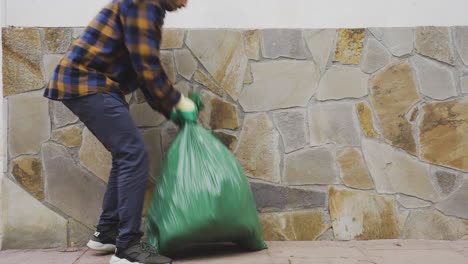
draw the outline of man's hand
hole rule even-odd
[[[193,101],[192,100],[181,95],[181,98],[179,102],[175,105],[175,109],[182,112],[191,112],[195,111],[195,105]]]

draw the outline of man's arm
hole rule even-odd
[[[140,87],[150,106],[154,109],[164,114],[168,118],[173,107],[177,105],[182,99],[181,93],[174,88],[163,68],[159,57],[160,53],[161,32],[164,16],[164,11],[157,1],[143,1],[124,1],[121,7],[121,18],[125,44],[130,54],[132,64],[138,76]]]

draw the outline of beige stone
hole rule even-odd
[[[465,179],[461,187],[444,200],[437,204],[436,208],[445,214],[448,215],[459,217],[466,219],[468,219],[468,179]]]
[[[2,199],[0,200],[2,211],[0,215],[0,222],[3,226],[2,235],[2,249],[17,249],[40,248],[46,248],[67,247],[67,220],[62,217],[45,206],[15,184],[5,177],[0,176],[1,188],[0,192]]]
[[[175,61],[178,73],[186,79],[189,80],[191,79],[198,65],[197,61],[194,59],[190,51],[185,49],[183,50],[176,50],[174,51]]]
[[[468,75],[461,77],[461,87],[462,93],[467,94],[468,94]]]
[[[367,85],[368,79],[367,75],[361,72],[359,68],[343,66],[333,66],[327,70],[325,74],[321,79],[316,94],[316,98],[321,101],[326,100],[334,100],[348,98],[360,98],[366,96],[368,93]]]
[[[411,209],[422,208],[431,206],[432,204],[429,202],[413,197],[401,195],[398,195],[397,199],[398,203],[402,205],[404,208]]]
[[[247,58],[253,60],[257,60],[257,61],[261,59],[260,49],[260,45],[261,35],[262,34],[261,30],[250,30],[245,32],[245,40],[246,52]]]
[[[295,152],[286,156],[285,161],[285,173],[284,171],[285,182],[290,185],[321,184],[333,184],[337,183],[338,173],[330,147],[319,147],[317,148],[307,149]]]
[[[191,30],[188,34],[186,43],[189,48],[220,86],[236,101],[241,91],[248,59],[245,53],[242,33],[234,30]]]
[[[314,240],[330,227],[325,222],[325,217],[323,212],[318,210],[314,210],[312,211],[289,212],[279,213],[260,214],[260,220],[264,240],[271,241],[288,241],[295,240],[299,241],[310,240]]]
[[[417,27],[415,34],[415,47],[417,52],[425,56],[430,57],[443,62],[454,65],[455,59],[453,45],[450,35],[449,27],[436,27],[430,26],[428,27]]]
[[[251,84],[253,81],[253,76],[251,70],[251,68],[250,63],[247,67],[244,79],[244,84]]]
[[[361,70],[366,73],[373,73],[387,65],[390,61],[391,57],[390,53],[380,42],[373,38],[369,38],[366,42],[362,56],[362,60],[360,64]]]
[[[50,100],[50,113],[52,117],[53,124],[53,128],[55,129],[59,128],[78,122],[79,118],[68,108],[60,101],[58,101]]]
[[[63,57],[63,55],[51,54],[46,54],[48,55],[44,55],[44,66],[45,68],[46,80],[50,80],[52,78],[56,68]]]
[[[194,76],[194,80],[210,90],[214,93],[218,95],[223,96],[225,93],[223,89],[219,87],[220,86],[213,81],[203,72],[198,70],[198,71],[195,72]]]
[[[245,116],[243,128],[240,136],[239,145],[235,154],[246,173],[249,176],[273,182],[279,182],[280,178],[280,169],[281,157],[279,152],[280,142],[279,133],[275,130],[272,122],[266,113],[259,113],[255,114],[249,114]]]
[[[362,148],[366,162],[374,182],[376,189],[379,193],[401,193],[417,197],[430,201],[437,201],[439,196],[431,182],[430,170],[429,165],[419,161],[407,154],[399,151],[387,144],[367,139],[363,139],[362,144]]]
[[[161,64],[170,81],[173,83],[174,83],[176,79],[175,62],[174,64],[173,53],[170,51],[161,51],[160,56]]]
[[[201,121],[204,126],[210,129],[229,129],[234,130],[238,128],[239,124],[236,106],[215,96],[212,96],[204,91],[203,95],[205,107],[204,109],[200,111],[200,115],[199,116]]]
[[[252,84],[246,85],[239,98],[239,102],[246,112],[265,111],[276,109],[287,108],[298,106],[306,106],[313,95],[320,77],[319,71],[313,63],[308,61],[301,61],[281,60],[279,61],[271,61],[251,63],[251,67],[254,80]]]
[[[350,187],[358,189],[372,189],[374,186],[372,179],[369,174],[363,160],[362,154],[358,148],[347,148],[343,149],[337,150],[337,160],[341,173],[344,184]]]
[[[338,38],[336,48],[334,61],[338,61],[344,64],[358,64],[360,63],[363,46],[365,35],[366,29],[338,29]]]
[[[72,30],[67,28],[44,28],[44,38],[45,50],[50,53],[63,53],[67,52],[71,44],[72,40]]]
[[[443,165],[468,172],[468,98],[462,98],[451,101],[431,103],[424,105],[423,110],[424,114],[420,123],[420,132],[421,158],[432,163]]]
[[[319,67],[321,72],[324,73],[327,65],[330,59],[331,53],[334,47],[334,43],[336,39],[337,32],[336,29],[318,29],[316,30],[309,30],[304,32],[304,37],[309,50],[312,54],[313,59],[317,63]]]
[[[354,112],[354,105],[349,103],[318,103],[310,105],[309,110],[310,138],[310,142],[312,146],[320,145],[329,143],[333,143],[342,146],[359,146],[360,142],[360,134],[358,122]]]
[[[14,28],[2,28],[2,35],[3,59],[3,96],[7,96],[43,88],[45,84],[45,80],[42,71],[41,63],[42,59],[42,49],[40,36],[38,28],[28,28],[24,29]]]
[[[112,166],[112,158],[111,154],[93,134],[86,128],[85,128],[83,132],[83,136],[82,145],[79,152],[80,163],[89,170],[104,181],[108,182],[109,177]]]
[[[379,138],[380,136],[375,127],[374,124],[373,116],[372,111],[368,103],[366,102],[362,102],[357,105],[357,111],[361,126],[366,137],[371,138]]]
[[[51,132],[50,131],[49,102],[42,95],[40,91],[13,96],[8,98],[8,110],[9,150],[9,157],[15,157],[21,154],[37,154],[40,150],[41,144],[46,141],[49,140]]]
[[[69,127],[57,130],[54,130],[52,134],[52,140],[67,147],[77,147],[81,146],[83,129],[81,127],[77,126],[73,126]]]
[[[393,55],[400,57],[411,53],[414,49],[413,45],[414,39],[414,29],[409,27],[405,27],[395,28],[388,27],[384,28],[375,28],[369,29],[388,49]]]
[[[181,29],[172,29],[164,28],[162,35],[161,49],[175,49],[182,48],[185,34],[185,31]]]
[[[367,192],[338,189],[334,187],[329,187],[329,207],[335,238],[339,240],[349,240],[394,239],[400,236],[397,217],[395,214],[394,199],[390,197],[378,195]]]
[[[399,212],[398,218],[398,222],[400,233],[400,234],[403,233],[406,222],[410,213],[410,211],[409,210],[405,210],[400,213]]]
[[[72,218],[70,218],[68,224],[69,236],[70,246],[73,247],[81,247],[86,246],[87,243],[94,233],[94,231],[88,227],[80,223]]]
[[[41,160],[34,157],[21,157],[11,162],[12,174],[16,180],[25,190],[34,195],[37,199],[42,200],[44,197],[43,181],[42,170],[42,165]]]
[[[398,63],[391,65],[384,70],[372,76],[369,81],[371,92],[371,98],[374,109],[383,131],[383,135],[388,142],[395,146],[403,149],[412,154],[416,154],[416,144],[412,132],[412,127],[408,120],[406,120],[405,115],[420,98],[416,88],[415,83],[410,65],[403,63]]]
[[[299,110],[290,110],[278,112],[273,113],[273,119],[281,135],[285,150],[286,154],[299,149],[303,148],[307,142],[307,114],[305,110],[301,109]]]
[[[132,104],[130,107],[130,112],[133,119],[138,127],[152,127],[157,126],[163,123],[166,119],[163,115],[153,110],[149,104],[147,103],[144,103],[140,104]]]
[[[175,89],[176,89],[181,92],[184,96],[188,97],[190,91],[192,86],[190,82],[183,80],[181,80],[174,85]]]
[[[402,237],[405,239],[419,239],[442,240],[457,240],[468,234],[468,221],[465,221],[445,216],[437,212],[426,210],[419,210],[411,212],[406,223]]]

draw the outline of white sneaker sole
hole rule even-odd
[[[136,262],[131,262],[126,259],[121,259],[117,257],[114,255],[113,254],[112,258],[111,258],[109,263],[112,264],[142,264],[144,263]]]
[[[89,240],[88,244],[87,242],[87,247],[94,250],[98,251],[107,252],[115,252],[116,248],[116,246],[112,244],[103,244],[99,242],[91,240]]]

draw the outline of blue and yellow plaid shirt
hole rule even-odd
[[[81,37],[74,42],[71,49],[58,65],[48,86],[44,93],[45,97],[55,100],[67,100],[101,92],[108,93],[117,93],[125,95],[140,88],[152,108],[168,117],[174,105],[180,100],[181,94],[175,89],[162,68],[159,56],[160,45],[162,36],[162,27],[165,14],[164,0],[114,0],[106,6],[88,26]]]

